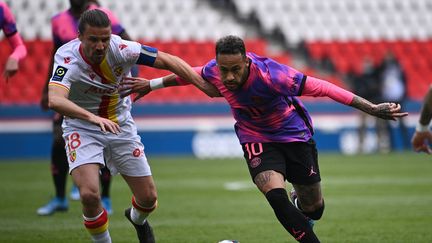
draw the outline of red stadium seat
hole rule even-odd
[[[318,41],[305,43],[313,60],[320,60],[326,55],[330,57],[339,73],[345,73],[352,69],[358,73],[361,69],[361,64],[364,57],[369,55],[377,64],[381,61],[387,50],[393,51],[406,71],[408,78],[408,93],[410,98],[421,99],[432,79],[432,40],[422,41],[414,40],[410,41],[377,41],[355,42],[351,41],[341,42],[324,42]],[[46,81],[51,55],[52,45],[50,41],[33,40],[24,42],[28,49],[28,57],[20,63],[20,71],[11,81],[15,85],[2,86],[0,93],[0,104],[39,104],[40,94]],[[147,42],[141,39],[140,42],[181,57],[192,66],[200,66],[204,64],[215,56],[214,41],[188,41],[178,42],[174,41],[164,42],[157,41]],[[162,90],[145,98],[145,102],[215,102],[194,87],[177,87],[175,88]],[[265,55],[285,64],[290,64],[291,58],[288,53],[271,54],[267,53],[267,43],[261,39],[251,39],[245,41],[248,49],[261,55]],[[140,66],[140,76],[151,79],[157,77],[168,75],[168,71],[159,70],[147,67]],[[8,41],[3,39],[0,43],[0,65],[3,66],[11,50]],[[309,75],[315,76],[315,70],[307,67],[302,71]],[[342,86],[344,85],[338,78],[332,78],[332,82]]]

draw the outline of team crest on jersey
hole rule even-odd
[[[66,64],[70,63],[71,59],[70,57],[65,57],[64,60],[65,65]]]
[[[122,44],[119,45],[119,49],[122,50],[128,47],[127,45],[122,43]]]
[[[64,67],[59,65],[55,70],[55,71],[52,78],[53,81],[62,81],[62,79],[63,79],[65,75],[68,70],[68,69]]]
[[[69,159],[72,163],[73,162],[76,160],[76,150],[71,150],[73,151],[70,151],[69,155]]]
[[[123,71],[123,67],[122,66],[118,66],[114,68],[114,74],[118,77],[122,75]]]
[[[255,168],[261,164],[261,159],[258,157],[253,158],[250,162],[250,166],[251,168]]]

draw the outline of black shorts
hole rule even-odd
[[[312,139],[307,142],[274,143],[248,143],[242,144],[242,147],[244,154],[252,180],[261,172],[268,170],[273,170],[281,173],[289,183],[303,185],[309,185],[321,181],[319,168],[317,151],[315,142]]]

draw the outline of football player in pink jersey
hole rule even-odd
[[[9,43],[13,50],[12,54],[8,58],[4,67],[3,73],[3,77],[7,80],[11,77],[18,71],[19,67],[19,61],[23,59],[27,55],[27,50],[19,33],[17,30],[14,16],[5,2],[0,1],[0,27],[3,31]]]
[[[230,105],[232,114],[235,120],[235,131],[244,152],[244,156],[253,182],[264,195],[282,226],[299,242],[315,243],[319,241],[312,228],[314,221],[320,219],[324,211],[324,200],[321,190],[321,180],[318,162],[318,152],[313,137],[314,131],[311,117],[298,96],[328,97],[340,103],[351,106],[371,115],[390,120],[408,115],[400,111],[401,105],[393,103],[382,103],[376,105],[352,93],[326,81],[305,75],[291,67],[279,63],[269,58],[259,56],[246,50],[243,40],[236,36],[225,36],[216,42],[216,57],[203,66],[194,68],[205,80],[219,90],[219,96],[224,97]],[[185,85],[187,81],[173,75],[150,80],[136,78],[125,78],[120,89],[124,96],[134,93],[138,94],[135,101],[150,91],[168,86]],[[286,181],[292,184],[294,189],[290,194],[291,203],[286,190]]]
[[[88,9],[94,9],[98,8],[103,10],[109,17],[111,21],[113,35],[114,34],[118,35],[127,40],[132,40],[112,12],[99,6],[97,1],[79,0],[70,0],[70,8],[53,16],[51,22],[54,48],[53,53],[64,44],[74,39],[78,36],[78,31],[77,27],[79,18],[84,11]],[[64,141],[62,137],[62,131],[61,126],[63,117],[56,113],[53,118],[53,141],[51,151],[51,174],[53,179],[55,190],[55,197],[51,199],[48,203],[37,210],[37,215],[50,215],[58,211],[64,211],[68,209],[68,201],[65,194],[68,170],[67,158],[66,158]],[[102,167],[100,177],[102,189],[101,194],[103,204],[109,215],[113,212],[109,193],[111,178],[109,170]],[[43,91],[41,102],[42,109],[47,110],[48,82],[53,70],[49,70],[47,82]],[[71,191],[70,198],[73,200],[79,200],[79,192],[75,184]]]

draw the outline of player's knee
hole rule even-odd
[[[324,200],[322,200],[322,203],[312,211],[308,212],[305,212],[304,210],[303,214],[310,218],[314,220],[318,220],[322,217],[324,210],[325,206],[324,204]]]
[[[99,203],[100,199],[99,193],[95,192],[97,191],[87,190],[83,188],[80,188],[80,196],[82,204],[87,207],[97,207]]]
[[[157,193],[155,192],[148,192],[150,193],[146,193],[144,196],[138,197],[140,198],[136,197],[135,199],[139,205],[142,205],[144,207],[151,207],[155,205],[156,205],[157,199]]]
[[[140,200],[134,196],[132,198],[132,204],[134,207],[135,208],[144,213],[146,213],[148,214],[154,211],[157,207],[157,195],[155,194],[153,194],[153,196],[145,198],[141,200]]]

